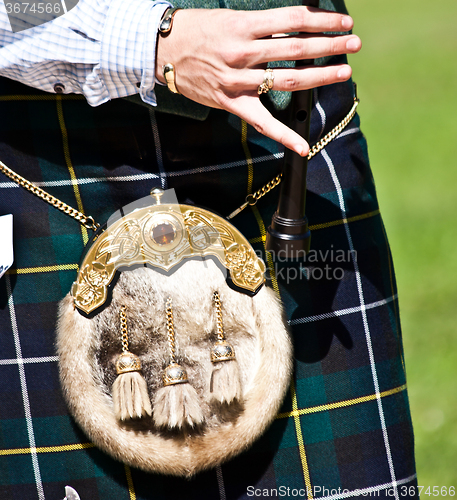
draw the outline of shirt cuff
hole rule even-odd
[[[149,104],[156,105],[156,100],[154,91],[156,48],[158,27],[164,11],[172,5],[167,1],[133,0],[129,1],[121,0],[113,0],[110,5],[101,41],[100,74],[111,99],[128,96],[139,92],[143,101]]]

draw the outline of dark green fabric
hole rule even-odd
[[[311,228],[313,257],[302,266],[288,263],[272,267],[290,324],[295,353],[293,382],[275,423],[253,447],[216,470],[205,472],[189,480],[130,470],[92,446],[68,413],[60,388],[55,347],[55,325],[58,303],[70,289],[84,245],[80,224],[0,177],[0,214],[14,213],[15,265],[0,282],[0,498],[4,500],[63,499],[65,484],[76,488],[82,500],[246,500],[250,498],[278,498],[264,492],[285,491],[284,498],[302,498],[307,484],[312,486],[315,499],[367,498],[370,494],[385,498],[416,498],[413,436],[406,389],[397,295],[391,257],[378,206],[365,140],[356,117],[344,132],[309,163],[307,213]],[[122,206],[147,195],[153,186],[174,188],[181,202],[191,201],[226,215],[241,204],[247,195],[251,170],[253,191],[258,189],[281,169],[283,149],[248,126],[244,146],[241,120],[214,109],[204,122],[158,113],[119,99],[93,109],[81,98],[45,94],[0,78],[0,159],[26,177],[44,184],[45,190],[76,207],[75,183],[79,190],[84,211],[101,223]],[[351,82],[320,88],[315,94],[311,133],[312,143],[324,135],[344,117],[352,105],[353,92]],[[277,203],[277,191],[260,199],[256,209],[244,211],[232,221],[265,257],[262,236],[263,226],[268,226]],[[71,182],[68,160],[73,166],[77,182]],[[246,146],[252,159],[252,169],[246,155]]]

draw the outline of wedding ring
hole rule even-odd
[[[263,82],[258,88],[258,95],[260,95],[264,93],[268,93],[273,87],[274,83],[274,76],[273,71],[271,68],[267,68],[264,73],[264,77]]]
[[[176,94],[180,94],[180,93],[177,88],[175,82],[175,69],[173,65],[174,64],[169,63],[163,66],[163,74],[168,88],[171,92]]]

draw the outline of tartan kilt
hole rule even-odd
[[[295,352],[295,369],[289,392],[271,428],[247,452],[211,471],[202,473],[189,480],[146,473],[120,464],[94,447],[69,415],[60,389],[55,344],[56,305],[71,288],[88,234],[78,223],[4,178],[0,179],[0,214],[14,213],[15,265],[0,282],[0,499],[63,499],[65,484],[76,488],[82,500],[242,499],[255,498],[309,498],[416,497],[413,435],[408,403],[396,287],[390,252],[378,205],[365,142],[357,115],[345,130],[308,164],[307,214],[312,232],[311,254],[304,263],[276,262],[264,255],[265,230],[277,205],[278,188],[232,220],[263,256],[269,267],[269,283],[282,297],[292,333]],[[152,187],[175,188],[179,201],[195,203],[225,215],[243,203],[245,196],[261,187],[280,171],[284,149],[235,117],[214,109],[207,120],[200,121],[159,113],[120,99],[92,109],[81,96],[45,94],[5,79],[0,79],[0,159],[23,176],[102,223],[120,207],[147,195]],[[315,90],[312,117],[311,144],[329,131],[350,111],[354,89],[349,81]]]

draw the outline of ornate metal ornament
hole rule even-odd
[[[205,209],[188,205],[161,202],[162,191],[154,189],[150,205],[135,208],[121,217],[112,217],[113,221],[103,233],[97,237],[85,255],[76,280],[73,284],[71,291],[76,307],[85,314],[91,314],[106,303],[109,293],[109,285],[113,282],[116,272],[135,266],[148,266],[166,273],[171,272],[187,259],[204,259],[210,257],[216,258],[229,273],[231,282],[235,288],[250,294],[255,294],[265,282],[265,264],[256,254],[246,238],[232,225],[223,218]]]
[[[150,472],[187,476],[215,466],[243,451],[271,424],[286,393],[293,367],[292,347],[280,302],[275,292],[264,284],[265,265],[242,234],[222,217],[199,207],[179,204],[173,192],[154,189],[149,196],[124,207],[110,217],[105,228],[100,229],[89,244],[71,291],[60,303],[57,330],[57,347],[61,380],[71,413],[93,443],[118,460]]]

